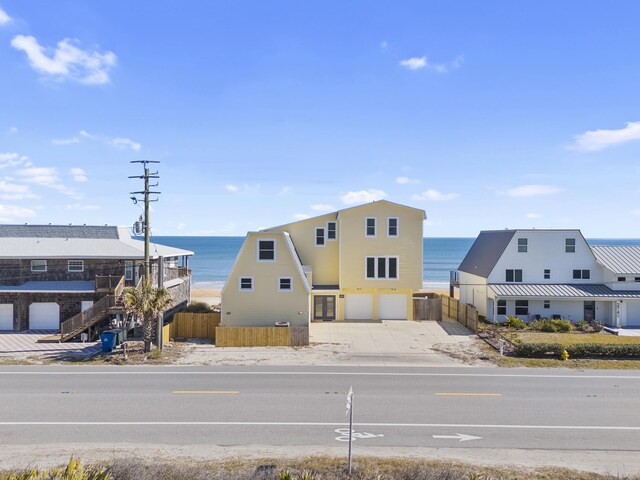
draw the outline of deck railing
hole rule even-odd
[[[124,288],[124,276],[115,276],[111,275],[107,276],[95,276],[96,292],[104,292],[113,293],[122,285],[121,289]]]
[[[104,317],[108,312],[111,307],[115,306],[117,297],[114,295],[107,295],[96,302],[93,306],[82,312],[81,312],[66,320],[61,325],[61,338],[64,342],[68,336],[82,327],[91,323],[99,317]]]

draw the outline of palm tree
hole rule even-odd
[[[143,279],[139,288],[128,287],[124,291],[124,309],[126,314],[132,314],[142,320],[144,343],[144,352],[150,352],[154,330],[160,315],[168,307],[172,305],[173,299],[168,290],[164,289],[153,288],[148,280]]]

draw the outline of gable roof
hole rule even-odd
[[[482,231],[475,240],[469,251],[458,268],[458,270],[464,272],[480,276],[485,278],[489,276],[501,256],[516,232],[516,230],[499,230],[497,231]]]
[[[640,246],[592,246],[591,249],[599,263],[612,272],[616,274],[629,274],[640,275]]]
[[[128,227],[102,226],[71,226],[49,225],[0,225],[0,258],[13,259],[91,258],[144,259],[144,241],[131,238]],[[194,255],[191,251],[154,243],[150,243],[150,258]]]

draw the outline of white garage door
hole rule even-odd
[[[13,331],[13,304],[0,304],[0,331]]]
[[[373,297],[369,294],[345,294],[345,320],[359,320],[372,319],[373,313]]]
[[[635,327],[640,326],[640,302],[634,301],[628,301],[627,304],[627,320],[626,325]]]
[[[58,330],[60,327],[60,315],[59,306],[57,303],[43,302],[33,303],[29,306],[29,329],[34,330]]]
[[[391,294],[381,294],[379,297],[379,318],[382,320],[407,320],[407,295]]]

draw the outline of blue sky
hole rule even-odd
[[[152,232],[157,235],[236,235],[380,198],[426,209],[425,236],[475,236],[482,228],[581,228],[587,237],[640,237],[640,28],[639,1],[380,1],[137,1],[0,0],[0,223],[131,224],[142,211],[128,197],[141,185],[126,177],[142,173],[130,160],[159,160],[161,200],[152,206]]]

